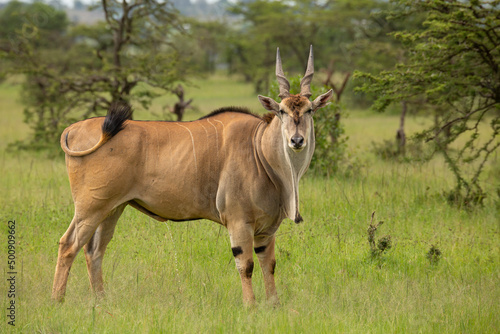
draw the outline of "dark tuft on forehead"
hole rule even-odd
[[[305,97],[297,94],[298,95],[291,95],[290,97],[286,98],[284,102],[287,107],[292,111],[296,110],[300,110],[306,106],[310,100]]]

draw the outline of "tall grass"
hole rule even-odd
[[[282,305],[276,309],[265,303],[264,287],[257,260],[254,272],[254,286],[258,302],[255,308],[245,309],[242,304],[239,277],[235,269],[227,232],[212,222],[159,223],[130,208],[126,209],[118,224],[114,238],[108,247],[103,266],[107,292],[106,299],[96,299],[90,291],[83,254],[78,255],[71,271],[65,304],[54,304],[49,300],[57,253],[57,242],[68,226],[74,212],[63,159],[49,159],[38,153],[2,151],[0,164],[1,216],[0,240],[6,245],[7,221],[14,218],[17,222],[18,304],[15,330],[22,332],[61,333],[125,333],[249,332],[366,333],[397,332],[496,333],[500,327],[498,300],[500,296],[500,231],[498,211],[494,197],[489,198],[484,208],[471,211],[461,211],[447,205],[440,193],[454,182],[439,157],[427,164],[396,164],[376,159],[370,151],[370,141],[389,138],[397,125],[397,117],[353,111],[346,125],[355,164],[353,173],[328,179],[304,178],[301,187],[301,212],[306,222],[297,225],[287,219],[278,230],[276,281]],[[384,220],[376,235],[391,234],[393,247],[378,256],[372,256],[367,238],[367,230],[373,210],[377,220]],[[1,116],[22,110],[13,97],[17,89],[2,85],[0,91],[2,105],[12,105],[11,109],[0,109]],[[1,126],[3,140],[26,130],[15,116],[16,122]],[[433,245],[442,252],[439,261],[429,261],[427,254]],[[6,308],[7,284],[0,284],[2,307]],[[227,79],[217,78],[228,90],[239,84]],[[1,332],[13,330],[2,317]],[[6,262],[6,252],[2,250],[0,258],[3,269]],[[498,185],[498,179],[489,174],[491,185]]]

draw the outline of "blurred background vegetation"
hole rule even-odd
[[[394,129],[394,140],[374,143],[373,150],[383,158],[404,161],[426,160],[441,153],[456,179],[455,186],[447,195],[451,202],[467,206],[482,203],[486,195],[480,179],[486,163],[498,147],[500,104],[500,1],[423,0],[419,1],[391,0],[305,0],[283,1],[257,0],[214,1],[102,0],[89,5],[77,0],[71,4],[56,1],[28,3],[13,1],[0,4],[0,80],[15,78],[20,82],[25,123],[31,128],[30,136],[11,145],[15,149],[23,148],[56,150],[60,132],[71,123],[92,116],[104,115],[111,103],[118,100],[128,101],[147,119],[183,119],[186,108],[198,115],[200,106],[186,88],[210,76],[229,76],[251,84],[255,93],[276,96],[274,73],[276,46],[281,47],[285,71],[289,78],[303,74],[309,44],[315,45],[315,83],[318,93],[331,88],[335,91],[335,99],[330,109],[317,119],[318,151],[311,167],[316,174],[329,175],[338,172],[341,164],[352,167],[352,162],[347,162],[343,124],[347,110],[365,109],[372,106],[376,111],[400,114],[400,126]],[[416,113],[430,119],[429,126],[417,136],[406,138],[405,123],[407,116]],[[172,96],[168,105],[156,105],[166,96]]]

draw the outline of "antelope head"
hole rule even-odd
[[[313,116],[317,109],[326,106],[328,101],[332,96],[333,92],[332,89],[310,102],[311,92],[310,85],[314,74],[313,55],[312,47],[311,45],[306,72],[300,84],[300,93],[295,95],[290,95],[290,85],[283,72],[279,49],[277,49],[276,70],[276,75],[279,87],[281,101],[279,104],[271,98],[258,95],[259,99],[264,108],[275,113],[281,122],[281,130],[283,139],[289,148],[295,152],[299,152],[309,145],[314,145],[314,129]]]

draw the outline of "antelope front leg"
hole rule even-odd
[[[268,301],[275,305],[279,305],[279,299],[276,291],[274,275],[276,262],[275,257],[275,236],[262,238],[257,236],[254,240],[254,249],[259,261],[262,271],[265,285],[266,295]]]
[[[241,278],[243,297],[243,303],[248,306],[255,304],[255,298],[252,286],[252,277],[254,265],[252,247],[253,249],[253,230],[249,224],[243,223],[230,228],[229,229],[232,253],[235,259],[236,266]]]

